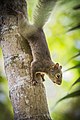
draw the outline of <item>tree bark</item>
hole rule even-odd
[[[32,59],[31,51],[28,43],[27,40],[23,39],[18,32],[18,18],[15,14],[12,9],[14,9],[22,11],[25,15],[27,18],[27,8],[26,1],[24,0],[0,0],[0,42],[3,53],[4,59],[5,70],[9,85],[10,95],[11,101],[13,106],[14,116],[14,120],[51,120],[48,109],[46,97],[45,90],[44,86],[41,80],[40,76],[37,76],[38,81],[39,81],[37,85],[35,86],[33,86],[30,82],[30,66]]]

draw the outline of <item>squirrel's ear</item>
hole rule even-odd
[[[54,65],[54,69],[58,69],[59,65],[59,63],[57,63]]]
[[[60,69],[62,69],[62,66],[60,66]]]

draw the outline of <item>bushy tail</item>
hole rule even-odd
[[[33,14],[33,19],[34,25],[38,27],[38,28],[42,28],[47,20],[48,20],[50,14],[53,9],[54,6],[57,0],[38,0],[38,4],[36,6],[35,10]]]

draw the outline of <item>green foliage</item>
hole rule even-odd
[[[78,68],[76,69],[80,68],[80,64],[73,66],[72,67],[67,69],[68,70],[64,70],[67,71],[73,69],[74,69]]]
[[[4,92],[0,92],[0,120],[13,120],[13,115],[11,109],[11,105],[10,101],[8,97]]]
[[[9,89],[8,91],[8,85],[7,81],[5,77],[0,75],[0,119],[3,120],[12,120],[13,118],[13,114],[12,107],[9,97],[9,92],[8,94]],[[3,114],[4,112],[4,116]]]
[[[73,29],[71,28],[77,29],[80,25],[80,20],[79,22],[80,14],[80,10],[74,9],[74,8],[80,4],[80,1],[78,0],[65,0],[67,1],[61,0],[58,7],[59,7],[59,8],[63,14],[64,17],[63,24],[67,29]],[[69,21],[65,21],[64,20],[67,20]],[[61,14],[61,13],[60,12],[60,14]],[[63,16],[62,18],[63,19]]]
[[[56,105],[63,100],[68,99],[66,98],[78,97],[79,96],[80,98],[80,90],[76,90],[78,91],[75,91],[71,93],[70,93],[67,95],[61,98],[61,99],[57,101]],[[66,70],[67,71],[71,70],[72,69],[76,69],[80,68],[80,61],[79,64],[72,67]],[[70,89],[75,85],[80,82],[80,77],[71,85]],[[77,54],[70,59],[70,60],[79,56],[80,56],[80,53]],[[79,87],[79,89],[80,89],[80,88]]]
[[[59,100],[56,104],[57,104],[63,100],[74,97],[78,97],[79,96],[80,98],[80,90],[78,90],[76,91],[71,93],[65,96]]]
[[[33,20],[32,15],[34,11],[34,9],[37,3],[37,0],[27,0],[27,5],[28,3],[27,7],[28,5],[28,13],[30,21],[32,21]]]
[[[80,77],[72,84],[70,89],[75,85],[80,82]]]
[[[48,22],[46,27],[45,25],[45,30],[44,28],[46,34],[49,47],[52,57],[55,61],[57,61],[61,63],[63,67],[63,80],[61,88],[58,91],[58,93],[56,89],[56,93],[53,99],[55,105],[58,100],[59,105],[58,103],[57,106],[53,107],[54,105],[52,104],[51,108],[52,114],[52,118],[56,119],[57,120],[79,120],[80,118],[80,107],[79,103],[80,99],[80,26],[80,7],[79,9],[80,2],[79,0],[60,0],[57,4],[53,13],[53,14],[49,20],[49,24]],[[75,115],[77,112],[78,116]],[[78,9],[74,9],[74,8],[78,8]],[[59,92],[59,95],[57,95],[58,94]],[[74,57],[71,57],[72,56]],[[61,90],[61,93],[60,91]]]
[[[1,63],[0,66],[0,120],[13,120],[13,114],[11,102],[9,98],[9,94],[8,83],[7,81],[3,70],[3,61],[1,60],[3,60],[2,56],[3,58],[1,48],[0,50],[0,63]],[[1,62],[1,61],[2,61],[2,62]]]

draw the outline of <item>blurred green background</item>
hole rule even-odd
[[[45,31],[47,41],[51,55],[53,61],[58,62],[63,66],[63,81],[61,86],[54,84],[51,81],[46,75],[45,77],[46,81],[44,83],[46,90],[47,97],[49,109],[52,119],[57,120],[80,120],[80,0],[59,0],[52,13],[48,21],[44,27],[44,33]],[[12,109],[10,101],[8,96],[8,84],[6,79],[4,70],[2,52],[0,48],[0,50],[0,94],[0,120],[12,120]],[[37,0],[28,0],[28,13],[30,21],[32,22],[32,14],[34,10]],[[2,114],[5,113],[5,115]]]
[[[9,91],[8,86],[8,82],[5,75],[4,66],[4,62],[1,47],[0,50],[0,120],[13,120],[13,115],[11,103],[9,97]]]

